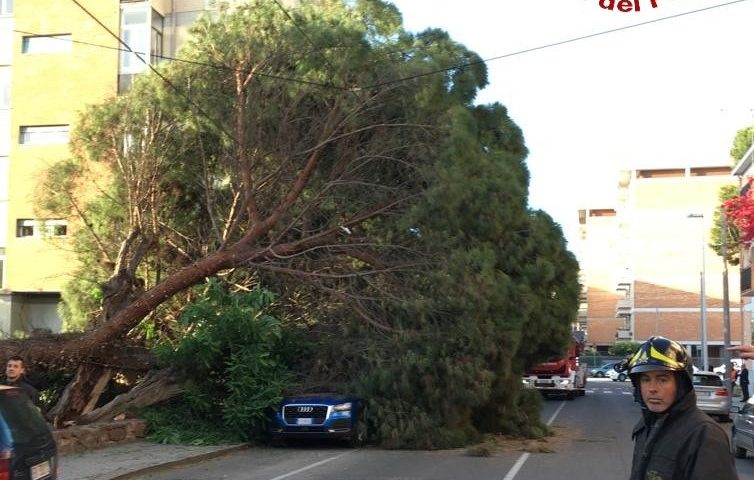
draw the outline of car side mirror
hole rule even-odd
[[[729,407],[729,412],[732,413],[738,414],[741,413],[740,408],[740,407],[736,405]]]

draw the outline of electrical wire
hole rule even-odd
[[[334,85],[272,74],[262,72],[258,72],[257,75],[272,79],[285,81],[307,85],[340,90],[351,90],[351,89]],[[238,71],[226,65],[203,62],[162,55],[153,55],[152,57],[162,60],[171,61],[221,70],[225,70],[233,72]],[[138,52],[129,48],[112,46],[78,40],[70,40],[56,39],[60,41],[68,41],[75,44],[79,44],[99,48],[114,50],[125,53],[133,53],[137,55],[147,55],[147,52]],[[14,29],[10,31],[24,35],[35,36],[47,36],[36,32]]]
[[[567,39],[513,52],[475,61],[466,62],[448,67],[438,69],[393,80],[378,83],[362,88],[370,89],[416,79],[422,77],[451,71],[479,64],[486,63],[511,57],[568,44],[596,37],[644,26],[651,24],[673,19],[706,11],[731,5],[750,0],[735,0],[725,3],[714,5],[646,21],[624,26]]]
[[[319,53],[325,63],[330,69],[332,74],[334,74],[335,69],[327,57],[322,52],[320,48],[312,39],[293,17],[287,9],[277,0],[271,0],[282,12],[303,36],[312,47],[314,51]],[[339,88],[350,91],[355,95],[356,91],[353,89],[348,89],[341,87]],[[327,86],[336,87],[331,81]]]
[[[112,36],[131,53],[135,54],[138,59],[142,62],[156,75],[187,102],[189,106],[194,108],[198,114],[208,120],[222,133],[228,136],[234,142],[238,144],[239,140],[235,138],[233,134],[225,129],[223,125],[210,116],[206,111],[189,97],[171,81],[157,70],[156,68],[144,59],[143,54],[138,53],[133,51],[130,46],[126,43],[108,27],[103,23],[99,19],[76,0],[70,0],[75,4],[99,25]]]
[[[474,61],[460,63],[445,67],[366,86],[348,87],[343,87],[328,83],[328,84],[260,72],[258,76],[279,80],[344,91],[368,89],[404,82],[484,63],[488,63],[499,60],[572,43],[596,37],[640,27],[681,17],[741,3],[750,0],[735,0],[731,1],[633,24],[593,33],[567,39],[491,57]],[[87,11],[90,15],[126,48],[115,47],[76,40],[71,42],[102,48],[117,50],[136,54],[138,58],[145,62],[141,55],[147,55],[143,52],[135,52],[114,33]],[[206,62],[194,61],[157,54],[156,58],[218,69],[236,71],[230,67]],[[15,32],[28,35],[40,35],[33,32],[18,30],[12,30]],[[412,53],[407,51],[397,51],[391,53],[404,54]],[[71,0],[85,10],[76,0]],[[295,26],[301,31],[301,27],[294,22]],[[307,35],[302,31],[303,36],[308,39]],[[151,65],[147,64],[153,71],[155,70]]]

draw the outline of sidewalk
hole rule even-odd
[[[141,475],[170,466],[188,464],[221,456],[247,447],[247,444],[212,446],[198,446],[168,445],[142,441],[138,441],[125,444],[92,450],[81,453],[72,453],[61,455],[58,471],[60,480],[107,480],[137,478]]]

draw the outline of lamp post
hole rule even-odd
[[[731,353],[729,349],[731,345],[730,324],[729,289],[728,280],[727,243],[728,226],[727,213],[724,206],[720,206],[720,212],[721,224],[720,228],[721,246],[723,265],[723,337],[724,344],[723,355],[723,365],[725,365],[725,380],[726,386],[732,393],[732,378]]]
[[[702,221],[701,235],[702,243],[702,255],[701,260],[702,262],[700,274],[700,290],[701,302],[700,306],[701,314],[701,330],[702,370],[707,370],[709,367],[708,360],[707,337],[706,304],[705,279],[705,251],[706,249],[704,231],[704,225]],[[688,214],[688,218],[697,218],[703,220],[704,216],[700,213],[694,214]]]

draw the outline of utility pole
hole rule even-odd
[[[730,312],[729,299],[728,276],[727,247],[727,238],[728,230],[727,213],[724,206],[721,205],[720,209],[721,223],[721,250],[723,261],[723,335],[724,339],[723,360],[725,367],[725,384],[727,389],[732,392],[732,377],[731,354],[729,349],[731,345],[730,330]]]
[[[689,218],[698,218],[701,222],[701,241],[702,247],[700,279],[700,292],[701,334],[701,342],[702,370],[706,370],[710,369],[708,358],[707,335],[707,328],[705,274],[706,266],[705,256],[706,244],[704,230],[703,214],[699,213],[693,213],[686,216]]]

